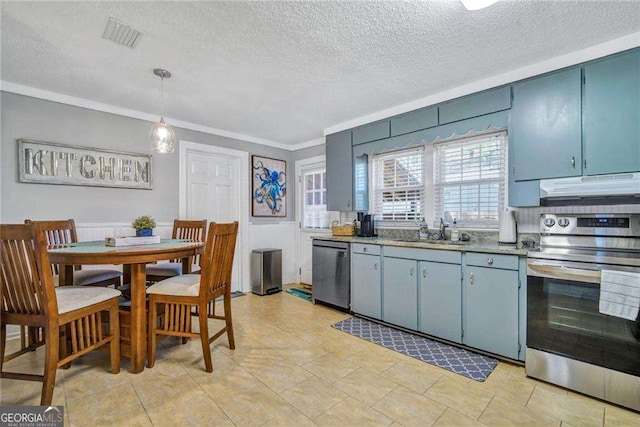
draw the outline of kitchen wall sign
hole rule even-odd
[[[252,158],[252,216],[257,217],[286,217],[286,161],[253,155]]]
[[[137,189],[152,189],[152,156],[148,155],[74,146],[63,144],[18,139],[19,154],[18,158],[19,182],[32,183],[111,187]]]

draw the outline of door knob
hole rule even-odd
[[[494,261],[493,258],[488,258],[487,260],[487,264],[489,265],[493,265]]]

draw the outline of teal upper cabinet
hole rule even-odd
[[[327,198],[327,210],[332,211],[353,211],[353,172],[352,151],[351,132],[349,130],[326,136],[326,143]]]
[[[581,125],[581,71],[578,67],[516,84],[513,88],[513,103],[510,134],[509,138],[513,156],[512,172],[516,181],[524,180],[578,176],[582,174]]]
[[[395,136],[410,133],[416,131],[433,127],[438,125],[438,107],[431,107],[429,108],[425,108],[407,113],[391,119],[391,136]]]
[[[589,175],[640,171],[640,50],[636,51],[584,66],[584,151],[583,174]]]
[[[385,121],[372,123],[353,129],[353,145],[356,145],[368,142],[386,138],[390,137],[390,124],[389,119]]]
[[[511,87],[502,87],[468,96],[444,103],[439,106],[439,123],[440,125],[483,115],[510,109],[511,107]]]

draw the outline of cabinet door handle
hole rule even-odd
[[[367,247],[364,247],[363,250],[364,253],[368,252],[367,251]]]
[[[377,272],[378,268],[378,263],[376,263],[378,262],[374,263],[374,270],[376,270]]]
[[[587,161],[588,160],[584,159],[583,164],[583,168],[586,169],[587,167]]]
[[[425,278],[426,278],[427,272],[427,270],[425,266],[422,270],[422,277]]]
[[[493,258],[488,258],[487,260],[487,264],[489,265],[493,265],[494,261]]]
[[[347,200],[347,207],[350,208],[351,206],[351,201],[349,200]]]
[[[576,169],[575,168],[575,157],[572,157],[571,162],[572,168]]]
[[[414,267],[411,267],[410,271],[410,275],[413,276],[415,271]]]
[[[473,285],[474,283],[474,275],[472,271],[470,274],[470,285]]]

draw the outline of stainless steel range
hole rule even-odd
[[[527,334],[526,371],[527,375],[640,411],[640,325],[637,314],[637,306],[640,295],[640,214],[621,215],[617,214],[561,215],[543,214],[540,221],[541,241],[539,250],[529,252],[527,264],[528,269],[527,292]]]

